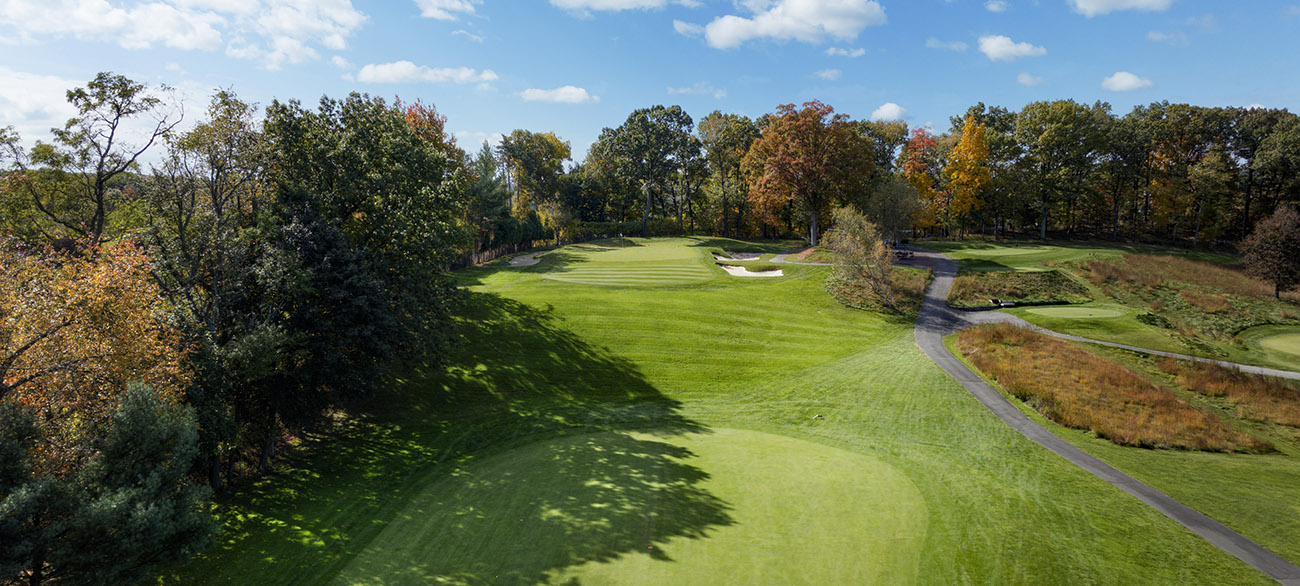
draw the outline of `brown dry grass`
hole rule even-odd
[[[1246,373],[1215,364],[1175,360],[1166,358],[1158,363],[1160,370],[1168,374],[1175,375],[1177,383],[1190,390],[1209,396],[1226,398],[1237,406],[1239,416],[1246,419],[1269,422],[1294,427],[1300,427],[1300,388],[1281,379]]]
[[[1159,387],[1120,365],[1094,354],[1075,344],[1007,324],[995,324],[968,329],[957,335],[956,346],[976,367],[992,377],[1007,391],[1030,404],[1051,420],[1067,427],[1088,430],[1117,444],[1139,447],[1248,452],[1271,451],[1273,446],[1229,426],[1212,413],[1189,404],[1166,389]]]
[[[1199,309],[1208,313],[1215,313],[1232,309],[1232,303],[1226,295],[1218,294],[1205,293],[1188,289],[1180,291],[1180,296],[1189,304]]]
[[[1168,280],[1217,289],[1225,293],[1258,298],[1273,298],[1274,291],[1271,285],[1246,274],[1242,269],[1172,256],[1140,254],[1130,254],[1118,259],[1102,261],[1089,261],[1084,272],[1088,279],[1098,285],[1117,284],[1131,290],[1132,285],[1137,285],[1145,289],[1151,289]],[[1300,292],[1283,293],[1283,297],[1292,300],[1300,300]]]
[[[919,313],[929,281],[930,273],[928,269],[894,267],[891,276],[891,282],[897,301],[896,309],[899,313],[913,317]],[[838,301],[847,306],[872,311],[883,310],[878,298],[868,287],[837,279],[832,276],[827,281],[826,286],[829,293]]]

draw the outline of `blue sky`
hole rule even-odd
[[[244,99],[262,104],[295,98],[311,105],[322,95],[340,97],[353,91],[436,104],[467,149],[515,128],[557,132],[580,160],[603,127],[619,125],[634,108],[679,103],[697,120],[715,109],[757,117],[780,104],[818,99],[855,118],[902,118],[912,127],[929,124],[946,131],[947,119],[979,101],[1018,109],[1030,101],[1069,98],[1084,102],[1107,101],[1121,114],[1140,104],[1161,100],[1211,106],[1269,106],[1300,110],[1300,2],[1193,0],[521,0],[146,0],[0,0],[0,126],[14,125],[29,143],[70,115],[61,93],[108,70],[145,82],[170,84],[184,100],[188,119],[197,119],[214,87],[232,88]]]

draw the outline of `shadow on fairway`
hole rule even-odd
[[[713,528],[732,524],[728,505],[698,486],[709,475],[689,463],[693,453],[653,437],[709,431],[680,413],[680,404],[661,395],[630,362],[571,333],[548,308],[536,308],[492,294],[472,293],[457,330],[461,343],[445,368],[417,367],[372,398],[351,422],[326,433],[308,435],[298,456],[227,504],[221,544],[192,563],[161,576],[162,583],[312,583],[332,581],[345,569],[348,583],[422,583],[434,577],[456,583],[526,584],[541,581],[547,573],[573,565],[636,553],[662,555],[648,546],[675,537],[702,538]],[[502,469],[498,463],[538,449],[546,448]]]

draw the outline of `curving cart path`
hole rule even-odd
[[[952,354],[943,344],[943,337],[975,323],[1012,320],[989,316],[998,315],[1018,319],[998,311],[967,315],[949,308],[946,300],[957,270],[957,264],[939,253],[919,252],[905,264],[930,268],[935,277],[927,292],[915,330],[916,345],[931,359],[963,385],[972,395],[1003,421],[1021,434],[1090,473],[1131,495],[1189,529],[1220,549],[1234,556],[1286,586],[1300,586],[1300,568],[1238,533],[1071,445],[1030,419]],[[1048,332],[1059,337],[1097,343],[1092,340]],[[1152,351],[1115,344],[1106,344],[1146,352]],[[1159,353],[1179,357],[1185,356]]]

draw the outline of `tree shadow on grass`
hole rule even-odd
[[[550,309],[533,307],[492,294],[471,293],[457,330],[462,342],[446,368],[415,366],[332,429],[306,436],[302,449],[274,473],[225,503],[223,543],[193,563],[164,572],[162,583],[314,583],[331,581],[346,569],[349,582],[425,582],[435,577],[455,583],[525,584],[543,582],[548,574],[569,566],[637,553],[666,556],[660,546],[673,537],[699,538],[732,522],[727,504],[700,487],[708,473],[690,464],[690,451],[663,440],[672,435],[709,432],[706,428],[680,414],[681,404],[660,394],[632,363],[573,334]]]

